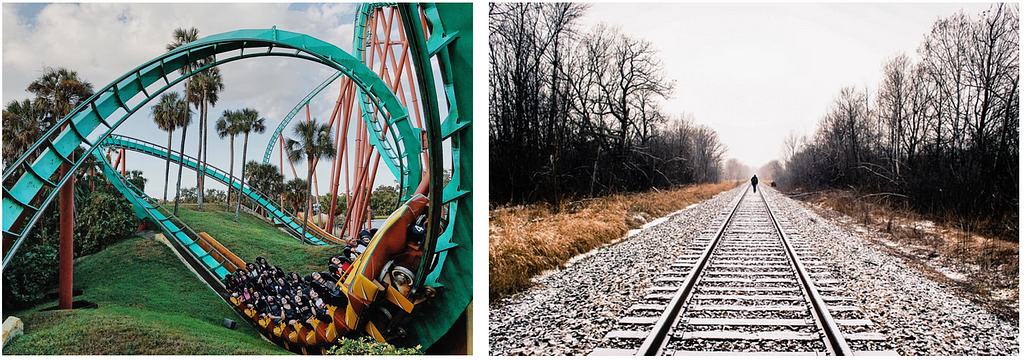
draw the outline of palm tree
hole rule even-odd
[[[222,115],[218,120],[216,124],[217,135],[222,139],[229,136],[230,146],[230,156],[231,158],[229,170],[229,179],[233,177],[234,155],[234,142],[235,136],[241,133],[238,121],[239,114],[235,111],[229,110],[225,110]],[[230,196],[232,188],[230,185],[227,191],[226,212],[230,210]]]
[[[178,109],[175,108],[180,101],[179,94],[176,92],[162,94],[158,103],[151,107],[152,116],[157,125],[160,129],[168,132],[168,142],[167,149],[171,150],[172,138],[173,132],[177,126],[178,122]],[[167,204],[167,192],[169,181],[170,151],[168,151],[165,168],[165,184],[163,196],[163,203]]]
[[[182,129],[181,143],[179,153],[179,165],[174,208],[173,214],[177,216],[178,212],[181,190],[182,163],[184,151],[185,142],[187,134],[187,128],[191,122],[191,117],[192,113],[189,108],[186,100],[182,98],[177,100],[172,107],[172,112],[176,121],[176,127],[181,127]]]
[[[239,111],[238,122],[240,131],[245,133],[243,149],[242,170],[241,182],[238,202],[236,206],[235,219],[237,223],[241,200],[243,193],[246,171],[245,163],[247,154],[247,145],[250,132],[254,132],[262,134],[266,129],[265,124],[265,119],[260,117],[256,109],[246,108]]]
[[[246,166],[248,170],[246,179],[250,184],[250,188],[258,191],[265,196],[268,202],[281,196],[282,190],[284,186],[284,175],[279,171],[277,166],[272,164],[264,164],[257,161],[249,161]]]
[[[35,106],[30,99],[26,99],[21,102],[14,100],[8,103],[6,107],[2,112],[2,139],[3,159],[5,167],[13,162],[23,155],[46,130],[41,128],[40,122],[43,118],[42,112]]]
[[[299,178],[294,178],[283,185],[283,195],[285,203],[292,207],[294,214],[298,214],[300,211],[303,204],[308,202],[306,200],[307,182]]]
[[[92,84],[79,78],[78,73],[66,68],[55,68],[45,67],[41,76],[31,83],[26,90],[36,96],[34,103],[44,114],[43,133],[59,122],[80,104],[94,94]],[[66,163],[61,165],[59,174],[61,178],[67,175],[71,165]],[[69,189],[72,194],[74,193],[74,180],[61,189]],[[74,206],[74,204],[61,204],[65,206]],[[65,299],[61,301],[62,305],[66,303]],[[74,160],[73,152],[70,160]],[[69,307],[61,306],[61,308],[71,308]]]
[[[333,141],[330,135],[330,126],[327,124],[318,124],[315,118],[310,120],[299,122],[295,127],[293,132],[297,140],[289,139],[286,140],[286,145],[289,157],[296,162],[308,161],[307,172],[307,192],[306,199],[311,199],[312,195],[312,176],[316,162],[321,158],[332,159],[336,151]],[[308,220],[310,204],[307,200],[306,207],[304,214]],[[308,221],[304,221],[303,226],[304,235],[308,229]]]
[[[129,170],[125,176],[126,180],[131,183],[137,188],[142,191],[146,190],[145,189],[145,184],[149,181],[143,175],[142,170]]]
[[[173,42],[166,45],[167,51],[171,51],[179,47],[199,39],[198,30],[193,27],[188,28],[176,28],[172,33]],[[191,123],[191,111],[188,100],[194,98],[190,90],[194,87],[190,86],[191,78],[185,78],[185,95],[183,100],[185,104],[185,112],[188,113],[188,123]],[[205,59],[185,64],[179,71],[182,75],[188,75],[195,69],[202,66]],[[176,194],[174,215],[177,215],[177,211],[180,192],[181,167],[179,162],[178,190]],[[183,155],[185,137],[184,130],[187,129],[187,125],[183,126],[181,155]],[[201,129],[200,132],[200,141],[202,134]]]
[[[284,176],[280,172],[277,166],[272,164],[264,164],[257,161],[249,161],[246,166],[248,170],[246,179],[250,184],[250,188],[257,190],[263,195],[272,198],[280,196],[284,185]]]
[[[189,92],[191,96],[189,101],[199,109],[200,124],[200,139],[197,160],[201,161],[197,173],[197,184],[199,211],[203,211],[205,168],[207,165],[208,145],[208,105],[215,106],[219,98],[219,94],[224,88],[224,86],[220,72],[217,67],[212,67],[196,73],[189,85],[192,87]]]
[[[27,91],[36,95],[35,105],[44,112],[44,118],[45,122],[42,127],[47,130],[62,119],[83,101],[93,95],[93,89],[92,84],[80,79],[77,72],[64,68],[55,68],[46,67],[40,77],[28,85]]]

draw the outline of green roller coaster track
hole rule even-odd
[[[439,3],[435,4],[421,4],[421,11],[429,24],[430,33],[428,37],[417,29],[424,29],[414,7],[409,4],[398,4],[410,44],[415,69],[430,69],[430,57],[436,56],[449,108],[447,118],[440,120],[437,96],[428,95],[434,93],[433,71],[416,71],[424,105],[424,112],[428,143],[430,186],[432,197],[429,219],[439,219],[443,207],[447,210],[447,226],[442,230],[435,222],[428,226],[428,239],[434,242],[426,248],[437,257],[423,256],[436,264],[429,273],[420,272],[415,283],[444,288],[433,301],[441,305],[422,311],[432,317],[455,320],[465,310],[472,298],[472,156],[472,27],[472,5],[461,3]],[[450,321],[414,321],[406,330],[415,335],[397,343],[401,345],[432,344],[452,326]],[[442,171],[441,150],[444,139],[451,142],[453,171],[451,179],[442,189]],[[439,194],[442,206],[435,206]]]
[[[195,263],[193,267],[199,269],[204,269],[209,272],[209,276],[204,276],[204,280],[217,282],[230,272],[225,268],[226,261],[217,261],[214,257],[214,252],[205,250],[198,244],[199,236],[197,232],[190,228],[179,219],[173,216],[169,210],[165,209],[156,201],[137,188],[130,182],[125,180],[106,160],[98,148],[92,154],[101,163],[104,174],[110,180],[111,184],[129,200],[139,218],[149,218],[168,236],[169,240],[176,242],[173,246],[181,251],[187,252]]]
[[[40,202],[37,198],[44,186],[55,189],[64,185],[81,163],[83,159],[70,159],[71,151],[85,143],[90,153],[122,123],[156,96],[186,78],[209,67],[243,59],[270,56],[293,57],[317,62],[344,72],[360,88],[374,95],[373,103],[389,115],[388,124],[396,128],[392,134],[396,143],[402,145],[404,158],[396,159],[402,169],[399,181],[403,188],[413,188],[418,185],[421,174],[419,132],[411,127],[406,111],[378,76],[352,56],[330,44],[305,35],[274,29],[261,30],[241,30],[210,36],[188,44],[158,57],[132,70],[99,90],[53,127],[9,167],[3,178],[3,237],[17,239],[8,254],[4,254],[3,269],[9,264],[10,259],[42,213],[40,210],[49,205],[59,192],[51,191]],[[213,56],[214,61],[187,74],[180,75],[176,72],[188,63]],[[72,164],[72,171],[56,181],[49,180],[62,163]],[[154,83],[157,90],[148,91]],[[28,217],[27,224],[21,223]],[[222,53],[228,56],[218,58]]]
[[[99,90],[48,131],[20,158],[10,165],[3,175],[3,237],[15,242],[3,259],[4,270],[28,233],[59,192],[55,191],[69,181],[84,159],[71,159],[71,152],[83,144],[94,154],[100,146],[113,144],[117,138],[109,138],[114,130],[152,99],[183,80],[210,67],[238,60],[268,56],[299,58],[320,63],[333,68],[352,79],[361,92],[362,108],[373,142],[398,180],[404,195],[412,194],[422,175],[420,132],[426,131],[431,201],[426,252],[414,285],[426,285],[444,288],[426,307],[418,307],[406,329],[410,335],[397,341],[400,346],[431,345],[446,332],[472,300],[472,133],[472,4],[444,3],[440,4],[398,4],[405,23],[417,69],[430,69],[430,57],[437,57],[449,111],[444,121],[440,119],[432,71],[418,71],[417,76],[425,104],[426,130],[416,129],[409,122],[408,113],[379,77],[354,57],[326,42],[304,35],[275,29],[241,30],[213,35],[185,45],[133,69]],[[149,207],[145,216],[156,219],[163,231],[176,238],[186,226],[174,224],[141,198],[144,194],[125,188],[123,192],[139,209]],[[442,186],[442,168],[441,141],[451,141],[453,172],[449,184]],[[175,74],[187,64],[208,57],[213,61],[186,74]],[[413,11],[422,11],[431,31],[428,42],[422,33],[423,25]],[[54,175],[63,163],[71,164],[71,171],[62,177]],[[371,104],[386,124],[365,115]],[[389,138],[383,137],[383,126],[389,127]],[[207,171],[207,176],[234,183],[224,179]],[[441,225],[442,208],[448,221]],[[206,254],[195,253],[200,259]]]
[[[470,280],[472,271],[471,217],[472,159],[471,110],[472,74],[472,20],[466,4],[422,4],[422,13],[431,26],[429,36],[423,33],[419,17],[402,14],[402,19],[408,19],[406,32],[413,43],[412,50],[417,53],[417,69],[427,68],[430,57],[437,56],[448,108],[448,116],[442,121],[437,118],[437,97],[432,78],[427,85],[420,84],[422,98],[433,103],[433,120],[427,122],[428,144],[439,144],[430,153],[440,153],[440,143],[444,140],[451,141],[453,168],[452,180],[442,190],[442,204],[448,208],[448,225],[435,239],[433,250],[437,255],[433,269],[416,283],[436,287],[445,287],[449,290],[441,294],[446,304],[459,304],[437,310],[456,318],[472,297]],[[361,58],[365,49],[364,29],[371,11],[380,7],[396,5],[392,3],[364,3],[356,16],[353,47],[356,58]],[[371,100],[365,92],[359,91],[361,113],[374,142],[382,138],[383,132],[374,120],[374,113]],[[335,79],[329,78],[300,101],[282,122],[274,136],[279,135],[298,111]],[[417,322],[413,332],[437,334],[442,328]],[[265,152],[264,163],[268,162],[276,140],[272,137]],[[430,169],[431,173],[441,173],[441,167]],[[374,143],[380,149],[389,144]],[[431,185],[432,189],[441,187],[440,183]],[[405,192],[401,198],[406,199],[410,193]],[[390,148],[384,148],[383,153],[391,152]],[[425,71],[425,75],[432,76],[433,72]]]
[[[269,163],[271,155],[274,149],[275,144],[294,116],[319,93],[335,80],[344,74],[342,72],[338,72],[327,79],[312,91],[287,114],[279,126],[272,135],[269,142],[262,162],[265,164]]]
[[[273,199],[247,187],[242,193],[257,204],[267,210],[269,217],[278,221],[285,225],[285,229],[294,236],[302,239],[306,242],[313,245],[329,245],[329,242],[313,233],[307,233],[302,237],[302,224],[293,220],[292,215],[274,203]],[[160,145],[146,141],[116,134],[112,134],[100,143],[101,147],[129,150],[159,158],[166,159],[168,155],[167,149]],[[214,179],[237,190],[241,188],[240,179],[231,177],[228,173],[213,166],[206,166],[204,170],[204,176]],[[182,158],[178,152],[170,150],[170,158],[173,163],[181,159],[184,166],[192,170],[196,170],[198,166],[195,158],[186,155]]]

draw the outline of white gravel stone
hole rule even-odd
[[[490,304],[489,319],[490,355],[585,355],[602,343],[604,335],[615,325],[627,308],[641,299],[653,276],[665,270],[702,230],[708,228],[720,211],[739,194],[742,187],[728,191],[673,215],[667,221],[649,228],[621,242],[598,250],[586,257],[577,260],[565,269],[535,279],[536,285],[525,291]],[[890,347],[902,355],[1017,355],[1019,346],[1018,324],[998,317],[948,291],[940,284],[930,280],[887,252],[826,220],[801,204],[769,189],[764,193],[769,196],[775,208],[799,230],[802,238],[818,252],[834,276],[852,297],[856,298],[876,329],[889,337]]]
[[[799,202],[785,197],[774,191],[766,191],[778,210],[782,213],[820,255],[837,279],[844,281],[841,285],[860,302],[860,306],[875,324],[879,332],[888,335],[890,346],[903,356],[938,355],[1019,355],[1019,323],[1001,319],[980,307],[948,291],[945,286],[929,279],[905,263],[901,258],[892,256],[882,247],[861,239],[861,235],[850,233],[831,221],[826,220]]]

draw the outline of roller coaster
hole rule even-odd
[[[64,117],[3,173],[3,266],[4,270],[42,214],[86,159],[71,156],[74,150],[82,146],[103,165],[104,176],[131,202],[137,216],[159,229],[189,266],[268,339],[295,353],[321,354],[340,336],[354,337],[366,335],[401,346],[430,346],[450,329],[472,300],[472,243],[471,239],[472,187],[472,4],[441,3],[361,4],[355,20],[354,55],[342,51],[335,45],[306,35],[272,28],[240,30],[212,35],[181,46],[132,69],[99,90]],[[310,218],[291,215],[271,197],[241,186],[241,181],[212,166],[146,141],[113,133],[152,99],[184,80],[213,66],[262,57],[286,57],[315,62],[338,71],[308,94],[280,124],[267,147],[263,162],[270,162],[275,145],[283,144],[280,135],[291,119],[305,107],[308,116],[310,100],[340,79],[341,93],[329,121],[338,144],[347,144],[351,122],[358,143],[368,144],[350,156],[341,145],[333,163],[329,189],[335,201],[344,181],[350,205],[338,236],[331,215],[324,229],[302,226]],[[367,217],[369,190],[381,159],[399,183],[402,204],[388,219],[338,283],[348,304],[329,307],[330,319],[312,319],[312,326],[274,324],[245,309],[226,289],[224,278],[246,264],[207,234],[195,231],[121,176],[103,150],[122,152],[117,164],[124,167],[123,151],[132,151],[177,162],[242,194],[260,213],[309,245],[333,245],[361,230]],[[444,184],[445,159],[450,159],[450,180]],[[193,70],[186,66],[200,59],[209,60]],[[281,147],[280,168],[284,172],[285,151]]]

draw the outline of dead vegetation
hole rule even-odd
[[[674,190],[652,190],[648,192],[565,202],[559,207],[564,210],[556,214],[551,205],[539,204],[492,209],[489,216],[489,272],[491,301],[530,287],[531,278],[547,270],[556,269],[573,257],[604,245],[626,234],[628,230],[639,227],[648,222],[737,186],[735,182],[722,183],[690,186]]]
[[[1017,319],[1019,310],[1019,243],[1013,239],[1002,239],[986,236],[987,230],[998,226],[990,220],[976,220],[957,215],[948,215],[941,219],[927,218],[913,212],[902,206],[888,203],[876,197],[859,195],[851,191],[833,190],[801,195],[799,199],[814,204],[817,210],[827,212],[834,211],[848,216],[850,221],[842,224],[848,227],[858,226],[874,230],[875,236],[867,237],[886,247],[892,253],[905,259],[917,269],[934,280],[949,285],[963,296],[1003,317]]]

